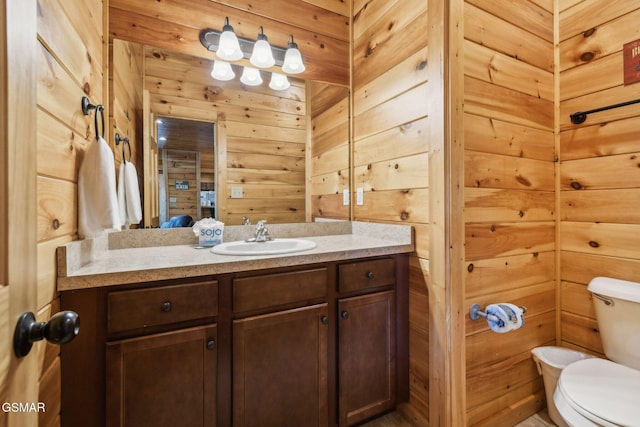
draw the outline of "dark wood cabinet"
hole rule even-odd
[[[341,262],[326,262],[308,265],[229,273],[206,277],[181,279],[62,292],[61,308],[76,311],[82,320],[82,331],[74,341],[62,347],[62,399],[61,422],[62,426],[173,426],[178,425],[236,427],[261,426],[344,427],[360,423],[393,408],[395,404],[408,399],[408,255],[401,254]]]
[[[111,427],[158,426],[172,427],[180,425],[216,427],[217,343],[216,326],[205,326],[111,342],[107,344],[106,365],[107,374],[106,391],[106,425]]]
[[[314,427],[327,425],[327,360],[328,314],[327,303],[235,320],[233,326],[233,427],[260,427],[271,426]]]
[[[338,322],[338,350],[339,422],[340,426],[352,425],[394,408],[396,401],[396,336],[395,291],[385,291],[340,300],[338,304],[339,317]]]

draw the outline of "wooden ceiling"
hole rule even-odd
[[[209,150],[213,151],[214,143],[214,123],[208,122],[167,117],[159,117],[157,121],[157,128],[158,144],[160,148],[168,149],[192,151],[204,151]],[[166,140],[160,139],[165,137]]]

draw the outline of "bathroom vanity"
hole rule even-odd
[[[408,399],[408,253],[413,250],[410,227],[350,224],[345,233],[307,237],[318,243],[316,249],[292,254],[244,257],[219,255],[188,245],[110,249],[76,269],[60,273],[61,308],[79,313],[82,330],[76,340],[62,348],[62,424],[122,426],[147,425],[258,426],[350,426],[392,409],[398,402]],[[116,266],[120,256],[132,258],[135,251],[146,254],[164,251],[165,256],[151,263],[144,271]],[[178,258],[192,251],[209,262],[191,261],[194,275],[186,274]],[[73,264],[73,247],[62,248],[58,255]],[[387,226],[390,234],[371,238],[371,228],[379,230]]]

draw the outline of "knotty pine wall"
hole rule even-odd
[[[53,313],[59,312],[59,301],[56,289],[56,263],[55,251],[57,247],[77,238],[77,174],[83,151],[88,144],[95,143],[93,119],[83,116],[80,107],[81,96],[87,95],[93,104],[107,104],[106,94],[106,81],[103,72],[107,60],[103,46],[103,4],[99,1],[67,0],[38,0],[38,47],[36,68],[37,78],[37,232],[38,239],[37,258],[38,283],[37,287],[38,317],[44,321]],[[45,344],[36,346],[40,363],[39,400],[46,403],[46,412],[39,413],[39,425],[59,425],[60,391],[60,373],[59,346]]]
[[[210,75],[213,61],[157,48],[146,48],[144,62],[145,88],[150,94],[151,111],[156,115],[206,120],[207,116],[226,131],[217,133],[218,152],[223,151],[218,163],[218,219],[230,225],[242,224],[242,216],[248,216],[254,223],[265,218],[271,223],[300,222],[305,220],[305,145],[307,140],[306,97],[305,82],[290,77],[291,87],[283,91],[273,91],[268,86],[269,76],[263,72],[264,83],[253,88],[239,83],[240,69],[236,69],[236,79],[225,82],[215,81]],[[235,186],[243,188],[243,199],[230,199],[230,189]]]
[[[310,152],[308,166],[311,187],[307,190],[311,198],[307,216],[310,221],[316,218],[350,219],[350,206],[343,204],[343,190],[350,190],[350,146],[349,142],[350,104],[350,92],[347,87],[319,82],[309,82],[307,86],[310,110],[311,128]]]
[[[143,182],[144,178],[143,171],[143,155],[141,143],[143,136],[142,122],[143,106],[143,89],[144,75],[143,46],[118,40],[114,40],[109,46],[109,64],[114,64],[108,69],[109,79],[109,94],[110,98],[108,106],[109,122],[109,138],[115,142],[115,134],[117,133],[124,138],[129,138],[131,153],[121,145],[117,146],[114,155],[117,171],[124,156],[132,161],[136,168],[139,183]]]
[[[562,3],[559,13],[560,127],[560,237],[558,243],[561,257],[560,320],[560,338],[563,345],[602,356],[602,347],[590,293],[585,286],[595,276],[606,276],[638,282],[640,278],[640,173],[639,165],[640,141],[638,130],[640,106],[634,105],[589,115],[583,124],[575,125],[570,122],[570,113],[593,109],[640,98],[640,83],[624,86],[622,45],[640,38],[637,22],[640,17],[640,0],[611,3],[601,0],[586,1]]]
[[[522,1],[507,3],[484,0],[467,0],[464,4],[464,95],[465,303],[465,309],[478,302],[484,308],[487,304],[504,301],[528,307],[525,327],[515,332],[500,334],[492,332],[484,321],[471,321],[466,315],[466,425],[513,425],[544,407],[544,388],[530,355],[531,347],[555,344],[556,332],[555,289],[555,229],[556,225],[554,163],[554,17],[552,1]]]
[[[353,205],[354,220],[410,224],[415,227],[416,255],[410,259],[410,401],[399,409],[417,425],[424,426],[429,424],[429,388],[428,333],[429,329],[426,278],[428,274],[428,220],[429,194],[428,171],[428,142],[425,131],[429,125],[426,101],[429,85],[426,79],[426,48],[427,2],[423,0],[406,0],[395,2],[381,0],[357,1],[353,2],[353,184],[352,192],[361,187],[364,193],[363,206]]]

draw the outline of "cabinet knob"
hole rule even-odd
[[[328,316],[324,315],[321,318],[321,323],[325,325],[326,325],[329,323],[329,319]]]
[[[208,340],[206,344],[206,348],[209,350],[211,350],[215,349],[216,345],[214,340]]]
[[[164,301],[161,306],[161,310],[164,312],[170,312],[172,308],[172,305],[170,301]]]
[[[341,317],[344,319],[348,319],[349,317],[349,313],[346,311],[342,311],[341,313]]]
[[[374,274],[372,271],[368,271],[366,274],[366,277],[369,279],[373,279],[375,275]]]

